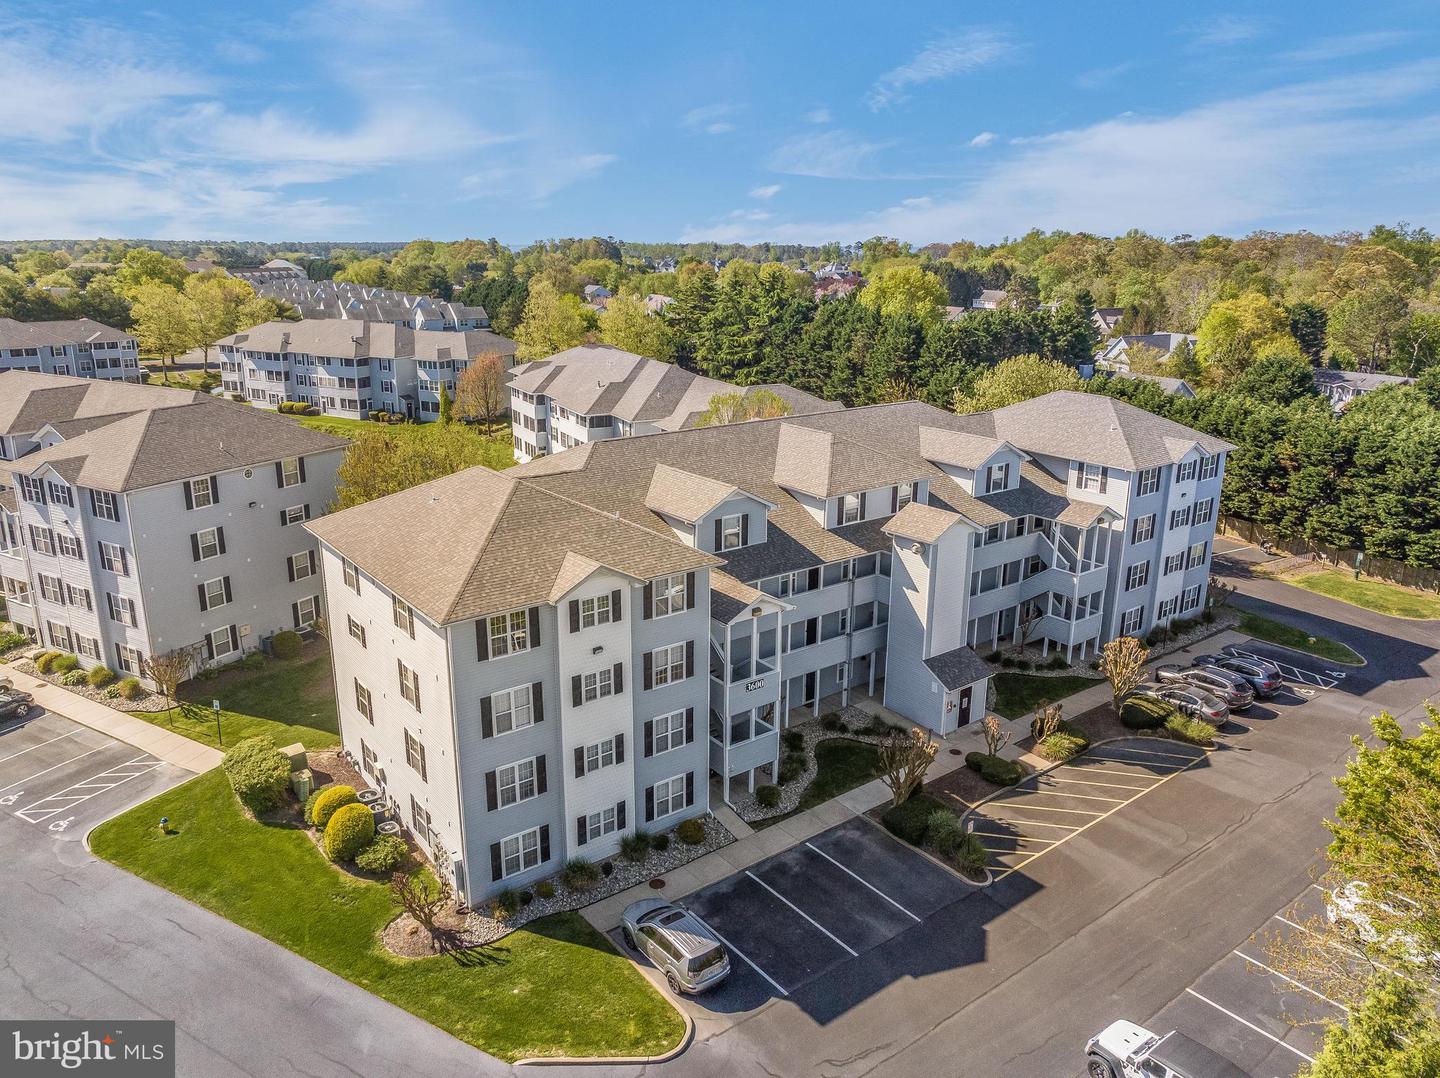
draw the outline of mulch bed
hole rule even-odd
[[[970,768],[962,764],[947,774],[925,784],[924,791],[962,812],[992,794],[1007,787],[998,786],[986,780]]]
[[[380,935],[384,946],[395,955],[406,958],[422,958],[453,950],[464,950],[463,938],[467,924],[467,917],[450,907],[441,911],[436,920],[437,931],[441,936],[440,948],[436,948],[429,933],[408,914],[403,913],[387,925]]]
[[[349,761],[343,757],[338,749],[312,750],[307,752],[307,763],[314,777],[316,789],[334,783],[350,785],[358,791],[369,788],[369,784]]]

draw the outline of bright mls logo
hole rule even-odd
[[[0,1074],[22,1078],[47,1078],[64,1075],[103,1075],[109,1078],[172,1078],[175,1074],[174,1045],[176,1040],[173,1021],[140,1021],[116,1023],[88,1022],[0,1021],[0,1064]]]

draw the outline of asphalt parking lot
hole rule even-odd
[[[880,946],[926,948],[925,920],[976,889],[949,871],[914,852],[865,819],[852,819],[681,899],[720,935],[732,955],[732,975],[713,991],[683,1002],[695,1016],[737,1015],[754,1010],[772,999],[787,997],[819,977],[845,978],[850,964],[866,962],[866,953]]]
[[[190,776],[189,772],[157,759],[141,750],[43,709],[38,709],[24,720],[0,725],[0,814],[34,840],[79,841],[92,826]]]

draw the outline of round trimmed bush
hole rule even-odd
[[[408,848],[404,840],[394,835],[379,835],[355,857],[356,867],[363,871],[378,875],[388,875],[397,869],[405,860],[408,855]]]
[[[121,681],[117,687],[118,694],[122,699],[134,701],[144,695],[145,690],[137,678],[133,677],[127,677]]]
[[[780,788],[772,784],[765,784],[756,788],[755,795],[757,803],[763,808],[773,808],[779,804],[781,796]]]
[[[290,630],[284,630],[275,634],[271,641],[271,651],[275,658],[283,660],[293,659],[300,654],[302,642],[298,634]]]
[[[268,737],[253,737],[242,741],[224,755],[222,765],[238,798],[254,813],[264,812],[280,804],[289,783],[290,767],[288,758],[278,750]]]
[[[56,660],[61,657],[62,653],[57,651],[48,651],[39,656],[34,661],[37,671],[42,674],[48,674]]]
[[[116,676],[112,670],[104,666],[98,666],[91,669],[87,675],[87,680],[90,686],[96,688],[102,688],[113,682]]]
[[[87,683],[87,673],[79,669],[75,669],[64,674],[61,679],[62,685],[74,687]]]
[[[705,841],[705,832],[702,820],[691,818],[680,823],[676,829],[676,836],[687,845],[699,845]]]
[[[375,825],[373,816],[369,808],[357,802],[340,806],[330,818],[324,832],[324,846],[327,857],[333,862],[351,861],[372,843],[375,837]]]
[[[77,670],[79,666],[79,659],[75,655],[61,653],[50,664],[49,673],[57,675],[63,675]]]
[[[965,756],[967,766],[981,775],[986,781],[1003,786],[1013,785],[1023,777],[1024,769],[1019,763],[978,751],[972,751]]]
[[[651,836],[650,843],[653,849],[658,852],[663,852],[669,849],[670,841],[670,837],[667,833],[662,833]]]
[[[323,788],[314,801],[310,812],[309,821],[319,829],[324,830],[335,812],[344,805],[356,803],[358,799],[355,789],[350,785],[338,784]]]
[[[1171,715],[1176,713],[1174,707],[1165,701],[1153,697],[1135,696],[1124,702],[1121,712],[1121,721],[1127,728],[1139,730],[1157,729],[1165,725]]]
[[[804,738],[801,731],[794,729],[786,729],[781,737],[782,745],[788,752],[797,752],[802,750],[804,745]]]

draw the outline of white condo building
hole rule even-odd
[[[143,378],[139,362],[137,341],[132,335],[87,318],[57,321],[24,322],[0,317],[0,374],[8,370],[141,383]]]

